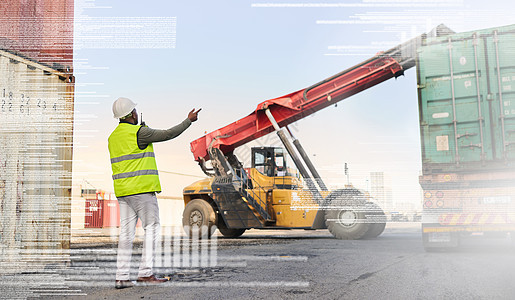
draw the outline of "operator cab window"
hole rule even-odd
[[[274,177],[291,176],[295,174],[295,171],[287,168],[287,154],[284,149],[280,148],[268,147],[261,147],[259,148],[253,148],[252,150],[253,156],[252,167],[259,171],[262,174],[270,177]]]
[[[286,167],[286,163],[285,154],[283,150],[282,149],[278,149],[275,153],[275,160],[274,176],[287,176]]]
[[[264,174],[264,165],[265,157],[263,153],[261,152],[255,152],[254,155],[253,167],[257,169],[260,173]]]
[[[269,151],[271,150],[267,148],[256,148],[258,149],[253,149],[254,154],[253,157],[253,167],[257,169],[261,174],[271,177],[274,176],[274,168],[273,155],[273,151]]]

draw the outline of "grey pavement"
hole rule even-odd
[[[162,251],[171,255],[161,257],[156,270],[158,274],[172,278],[169,282],[155,286],[138,286],[121,290],[113,289],[116,251],[112,242],[100,246],[92,239],[89,243],[75,244],[72,250],[71,265],[52,274],[32,274],[43,282],[53,277],[56,283],[54,292],[48,291],[42,298],[105,299],[323,299],[511,299],[515,297],[515,287],[512,283],[515,272],[515,249],[508,239],[482,239],[475,237],[465,241],[460,248],[441,252],[425,252],[422,246],[419,223],[390,223],[379,238],[371,240],[348,241],[334,239],[327,230],[313,231],[295,230],[267,231],[251,230],[238,239],[215,238],[216,261],[201,262],[204,256],[197,257],[197,266],[177,265],[176,240],[164,239]],[[181,237],[181,256],[186,248],[203,249],[204,244],[195,245],[187,244],[187,239]],[[140,245],[136,244],[132,274],[135,280]],[[190,253],[189,262],[195,261]],[[98,234],[97,238],[106,238]]]

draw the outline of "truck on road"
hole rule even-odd
[[[462,33],[441,37],[430,37],[418,51],[417,67],[420,128],[422,147],[422,174],[419,181],[423,190],[423,206],[422,227],[424,246],[430,248],[457,246],[462,237],[476,233],[490,235],[505,235],[509,232],[515,233],[515,25]]]

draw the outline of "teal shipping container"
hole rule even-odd
[[[420,128],[421,134],[423,175],[451,172],[476,172],[515,169],[515,25],[508,26],[455,34],[443,37],[428,38],[426,44],[418,49],[417,68]]]

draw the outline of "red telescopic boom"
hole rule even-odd
[[[416,51],[428,35],[424,34],[418,37],[379,54],[363,62],[307,88],[273,99],[267,100],[259,104],[251,114],[241,119],[191,142],[191,150],[196,161],[202,162],[210,159],[208,152],[209,147],[219,148],[224,154],[232,152],[235,148],[272,132],[274,128],[265,114],[265,110],[269,109],[279,125],[283,127],[312,114],[324,108],[387,80],[402,75],[404,71],[415,65]],[[453,32],[442,24],[429,33],[436,35],[452,33]]]

